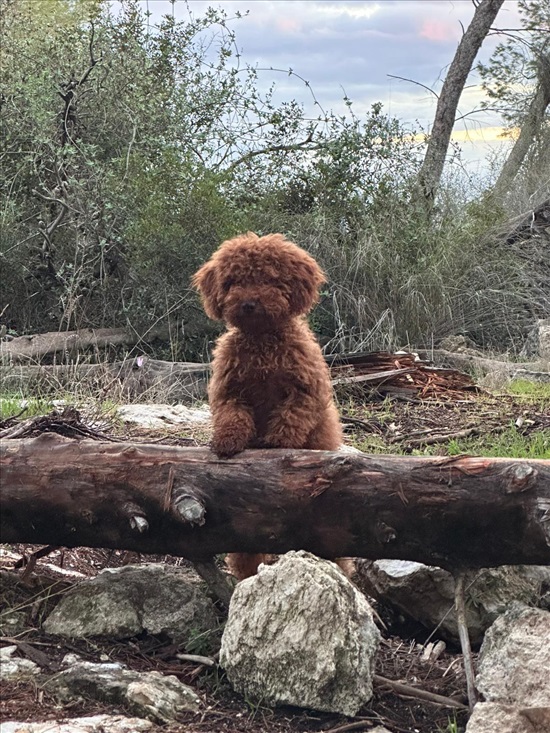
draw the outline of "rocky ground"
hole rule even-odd
[[[53,673],[68,652],[76,652],[88,661],[121,660],[132,669],[172,674],[193,687],[205,704],[199,713],[188,713],[176,724],[162,727],[165,733],[211,731],[258,733],[322,731],[333,733],[384,726],[393,733],[455,733],[466,723],[466,711],[449,708],[377,682],[373,699],[354,719],[284,707],[272,709],[234,694],[221,670],[178,660],[177,652],[215,655],[218,639],[198,639],[195,648],[182,650],[161,637],[145,636],[124,641],[102,640],[68,643],[42,633],[40,623],[61,593],[80,578],[94,576],[104,568],[149,561],[186,564],[181,558],[139,556],[134,553],[80,548],[71,550],[53,549],[32,567],[14,569],[20,556],[29,558],[38,548],[29,546],[4,546],[0,557],[4,580],[17,572],[19,581],[3,583],[0,618],[15,609],[26,612],[25,628],[15,636],[19,654],[38,662]],[[484,452],[483,445],[493,444],[499,435],[518,437],[528,453],[533,440],[550,455],[550,400],[535,403],[520,396],[480,394],[467,393],[461,398],[429,400],[392,398],[379,399],[340,394],[340,403],[346,430],[346,441],[366,451],[430,453],[460,452],[464,442]],[[375,604],[383,637],[376,672],[382,677],[463,702],[467,701],[461,656],[456,648],[448,647],[437,657],[425,654],[424,641],[437,641],[438,637]],[[0,719],[26,721],[55,719],[115,711],[112,706],[89,700],[62,707],[37,682],[3,683],[0,695]],[[131,424],[104,413],[91,417],[94,427],[128,440],[187,445],[206,445],[210,434],[209,423],[201,422],[192,426],[176,425],[166,421],[162,430]],[[2,645],[15,643],[3,627]]]
[[[28,620],[24,631],[16,636],[20,654],[38,663],[50,673],[60,668],[61,661],[68,652],[77,653],[86,661],[121,661],[134,670],[159,672],[173,675],[194,688],[205,704],[200,713],[188,713],[176,724],[161,728],[166,733],[221,731],[229,733],[280,733],[320,731],[368,730],[375,725],[385,725],[391,732],[424,733],[453,730],[447,726],[454,721],[465,723],[465,712],[445,708],[438,704],[399,694],[380,683],[376,683],[374,699],[355,718],[305,711],[295,708],[271,708],[246,700],[233,693],[221,670],[177,660],[176,653],[183,651],[201,654],[215,654],[219,638],[198,639],[194,648],[183,649],[164,639],[148,635],[124,641],[102,640],[71,642],[48,636],[41,631],[40,624],[65,589],[82,577],[93,577],[105,567],[116,567],[131,562],[165,562],[171,564],[186,564],[181,558],[139,556],[135,553],[78,548],[70,550],[56,549],[38,561],[31,574],[19,569],[19,581],[16,586],[3,575],[2,605],[4,613],[7,609],[28,610]],[[383,635],[376,672],[380,676],[405,683],[422,690],[465,701],[465,684],[460,655],[456,649],[447,649],[437,658],[423,658],[424,646],[415,640],[415,633],[421,630],[379,608],[381,629]],[[3,683],[0,695],[0,720],[29,721],[121,712],[119,708],[91,700],[62,707],[34,680],[30,682]],[[4,550],[0,559],[4,568],[14,567],[16,556],[29,556],[37,547],[17,545]],[[3,636],[3,644],[13,643],[12,637]],[[386,621],[393,627],[384,629]]]

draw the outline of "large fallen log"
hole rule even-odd
[[[91,348],[101,348],[120,345],[131,346],[140,343],[149,343],[157,338],[168,339],[168,331],[165,325],[161,324],[150,328],[147,332],[142,334],[130,328],[81,329],[76,331],[58,332],[50,332],[39,334],[27,335],[0,342],[0,363],[6,364],[36,361],[45,355],[61,353],[67,355],[75,354],[84,349]]]
[[[207,449],[66,439],[48,432],[36,438],[4,440],[0,446],[2,485],[0,497],[0,525],[3,542],[45,543],[54,545],[120,548],[149,553],[167,553],[197,559],[228,551],[278,553],[301,548],[326,557],[349,556],[410,559],[447,568],[550,563],[550,461],[465,457],[414,457],[357,455],[341,452],[266,450],[247,451],[229,460],[218,459]]]

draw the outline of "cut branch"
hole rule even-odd
[[[207,449],[66,439],[50,433],[35,438],[1,441],[0,450],[2,481],[0,506],[2,541],[128,549],[143,553],[180,555],[198,561],[223,552],[279,553],[301,548],[328,558],[347,556],[409,559],[450,569],[515,564],[550,564],[550,461],[467,457],[450,458],[353,455],[318,451],[249,450],[230,460],[219,460]],[[134,517],[146,520],[137,527]]]
[[[444,696],[425,690],[413,687],[413,686],[389,679],[375,674],[373,680],[377,686],[389,688],[398,695],[407,698],[414,698],[424,700],[441,706],[459,709],[467,709],[468,706],[453,698]]]

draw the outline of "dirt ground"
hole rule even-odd
[[[284,707],[274,709],[244,701],[242,697],[233,693],[222,671],[183,662],[175,657],[178,652],[195,650],[181,648],[164,639],[148,635],[123,641],[108,640],[68,641],[46,635],[40,630],[40,621],[52,609],[60,595],[81,577],[93,577],[105,567],[116,567],[127,563],[162,562],[187,565],[185,560],[169,556],[146,556],[135,553],[84,548],[56,549],[37,561],[33,572],[26,575],[24,569],[13,570],[16,556],[29,557],[38,547],[26,545],[10,545],[0,556],[2,571],[1,614],[8,609],[26,610],[28,614],[27,627],[17,638],[19,654],[40,663],[47,674],[55,673],[66,653],[75,652],[87,661],[119,661],[136,670],[175,675],[184,683],[192,686],[205,703],[200,713],[182,715],[177,724],[155,728],[170,733],[223,731],[227,733],[301,733],[355,730],[368,731],[372,726],[384,724],[394,733],[434,733],[447,730],[450,721],[465,722],[464,713],[429,702],[398,694],[377,682],[372,701],[354,718]],[[375,672],[380,676],[465,702],[465,683],[460,655],[456,649],[445,650],[438,659],[422,661],[423,646],[413,638],[414,627],[410,626],[408,638],[399,636],[391,629],[381,628],[383,636]],[[23,683],[3,683],[0,695],[0,721],[58,720],[63,718],[115,712],[115,707],[91,700],[61,706],[41,688],[39,679]],[[2,646],[14,642],[11,638],[1,637]],[[391,619],[383,609],[378,609],[386,621]],[[212,651],[215,655],[216,640],[212,639]]]
[[[454,733],[465,726],[466,712],[400,693],[377,681],[373,700],[353,719],[294,708],[272,708],[254,704],[233,693],[222,671],[179,661],[175,655],[183,650],[160,638],[145,636],[124,641],[98,640],[71,643],[44,635],[39,623],[62,592],[81,577],[92,577],[104,568],[139,562],[187,563],[182,558],[140,556],[135,553],[84,548],[56,549],[37,561],[31,572],[13,568],[19,556],[29,557],[38,547],[6,544],[0,552],[2,583],[0,614],[14,608],[27,610],[27,628],[17,638],[19,654],[40,661],[49,673],[56,672],[65,653],[76,652],[89,661],[122,661],[133,669],[173,674],[196,690],[205,704],[198,714],[185,714],[176,724],[157,728],[167,733],[222,731],[226,733],[307,733],[311,732],[340,733],[350,730],[364,731],[381,724],[394,733]],[[451,441],[471,438],[483,441],[513,426],[523,436],[550,431],[550,408],[533,405],[510,395],[466,394],[463,399],[428,401],[409,399],[350,399],[346,410],[346,396],[339,395],[347,441],[363,449],[390,452],[447,452]],[[466,703],[466,690],[461,657],[457,649],[448,648],[436,659],[422,660],[423,643],[429,633],[373,604],[387,628],[381,628],[383,637],[376,669],[377,675]],[[39,681],[3,685],[0,694],[0,720],[52,720],[114,711],[113,707],[89,700],[60,707],[41,687]],[[205,426],[154,431],[102,420],[100,429],[127,440],[186,445],[205,445],[209,439],[209,430]],[[2,646],[13,642],[11,638],[1,637]]]

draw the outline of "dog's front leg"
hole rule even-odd
[[[234,399],[220,402],[212,406],[214,432],[211,449],[220,457],[230,457],[242,451],[251,444],[255,436],[255,427],[252,413],[248,407]]]

